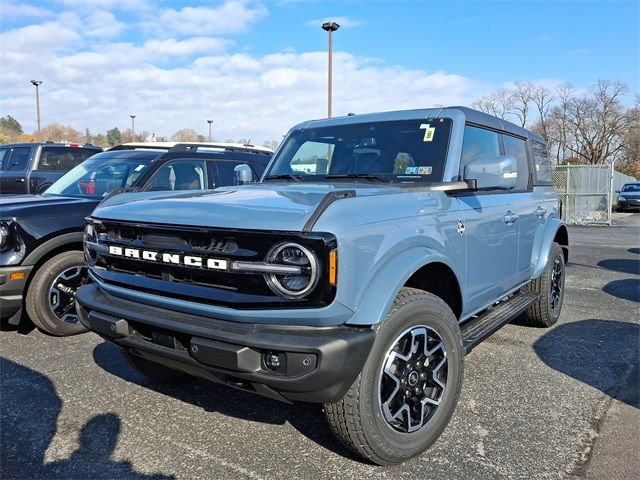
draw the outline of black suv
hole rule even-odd
[[[260,178],[271,157],[271,152],[243,147],[213,147],[206,145],[178,145],[168,151],[145,148],[112,150],[98,154],[71,170],[41,195],[14,195],[0,197],[0,318],[17,325],[22,319],[23,306],[35,325],[51,334],[61,336],[82,332],[75,309],[75,290],[87,281],[85,264],[82,249],[84,220],[105,197],[120,189],[128,191],[171,191],[212,189],[224,185],[233,185],[236,181],[235,168],[239,165],[249,165],[254,178]]]
[[[0,194],[18,194],[41,193],[67,172],[96,153],[102,152],[101,148],[93,145],[85,144],[42,142],[31,142],[0,145]]]

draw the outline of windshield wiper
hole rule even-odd
[[[264,180],[286,179],[291,180],[298,181],[298,182],[302,181],[301,177],[303,176],[299,175],[287,174],[278,174],[276,175],[268,175],[264,177]]]
[[[389,183],[392,181],[390,179],[382,175],[379,175],[367,173],[352,173],[348,174],[329,174],[324,177],[328,179],[339,178],[343,178],[347,179],[352,178],[356,179],[361,178],[373,181],[379,181]]]

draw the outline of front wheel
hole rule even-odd
[[[75,306],[75,295],[78,288],[86,283],[88,278],[83,252],[79,251],[67,251],[54,256],[41,265],[35,273],[27,292],[25,303],[27,312],[34,324],[42,330],[52,335],[59,336],[66,336],[85,332],[86,328],[80,323]]]
[[[446,427],[455,409],[462,385],[464,357],[460,330],[453,312],[441,299],[422,290],[403,288],[396,298],[391,312],[378,329],[375,343],[362,371],[345,396],[337,402],[324,405],[325,414],[332,432],[350,450],[374,463],[382,465],[400,463],[422,453],[432,445]]]

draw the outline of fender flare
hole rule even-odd
[[[385,262],[376,272],[373,279],[361,291],[360,297],[356,304],[355,313],[346,323],[350,325],[375,325],[385,320],[397,295],[412,275],[421,268],[428,264],[437,262],[445,264],[454,274],[461,289],[461,285],[458,276],[446,257],[434,250],[424,247],[420,247],[403,251]]]
[[[56,236],[38,246],[23,260],[22,265],[28,266],[30,265],[34,265],[50,252],[55,249],[68,244],[78,243],[82,243],[83,239],[83,231],[76,232],[71,232]]]
[[[534,244],[531,262],[532,270],[531,279],[537,279],[543,272],[548,260],[554,240],[558,232],[563,229],[568,239],[568,233],[563,221],[558,218],[552,218],[547,223],[543,231],[539,231],[534,240]],[[563,249],[567,249],[569,245],[562,245]],[[567,256],[565,251],[565,257]]]

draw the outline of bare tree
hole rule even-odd
[[[640,179],[640,95],[636,95],[635,100],[635,105],[627,110],[627,128],[623,135],[622,142],[623,147],[617,169],[622,172]]]
[[[520,123],[520,126],[525,127],[527,124],[530,106],[534,99],[536,88],[535,84],[529,81],[524,82],[515,82],[515,88],[511,95],[511,111],[518,119]]]
[[[493,115],[502,119],[507,119],[508,115],[513,114],[513,94],[505,89],[499,89],[498,91],[481,97],[472,103],[472,106],[477,109],[486,113]]]
[[[171,141],[182,142],[194,142],[198,141],[199,137],[198,133],[194,129],[186,128],[175,132],[171,136]]]

